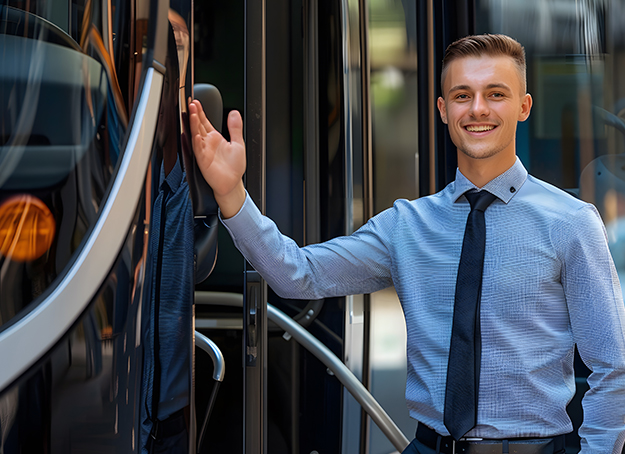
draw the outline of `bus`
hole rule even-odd
[[[212,122],[227,136],[224,119],[233,108],[243,113],[248,159],[245,186],[254,202],[301,246],[351,233],[398,198],[413,199],[439,191],[455,178],[456,151],[436,111],[443,51],[453,40],[474,33],[505,33],[519,40],[527,50],[528,90],[534,97],[533,113],[517,130],[517,154],[530,173],[595,205],[602,216],[621,283],[625,275],[625,79],[617,75],[625,68],[625,7],[620,0],[304,0],[300,1],[132,0],[0,0],[0,391],[0,453],[161,452],[271,454],[387,454],[400,452],[414,436],[415,422],[409,417],[403,394],[406,382],[405,329],[402,312],[394,290],[313,301],[286,300],[278,297],[244,259],[219,223],[216,204],[194,161],[189,138],[187,99],[200,98]],[[575,431],[567,436],[567,454],[580,451],[581,398],[587,389],[588,368],[576,357],[576,393],[568,408]]]

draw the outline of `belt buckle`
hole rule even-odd
[[[464,437],[457,441],[468,442],[475,442],[482,441],[485,439],[478,437]],[[452,438],[452,449],[451,454],[458,454],[456,451],[456,440]]]

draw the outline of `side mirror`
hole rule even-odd
[[[187,172],[190,192],[192,200],[195,223],[195,267],[196,271],[195,282],[199,283],[205,280],[210,274],[215,266],[217,255],[218,209],[212,190],[203,178],[193,155],[191,168]],[[194,84],[194,97],[200,101],[209,120],[214,127],[221,132],[223,117],[223,102],[220,92],[215,86],[208,84]]]

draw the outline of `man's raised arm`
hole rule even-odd
[[[230,112],[227,122],[232,142],[227,142],[224,138],[209,122],[199,101],[194,99],[189,105],[189,116],[192,139],[192,143],[198,166],[207,182],[212,188],[223,218],[227,219],[238,213],[246,198],[246,193],[242,179],[246,167],[245,144],[243,138],[243,128],[242,119],[238,111]]]

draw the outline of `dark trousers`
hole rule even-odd
[[[401,454],[436,454],[436,451],[424,445],[414,438],[413,440],[406,448]]]
[[[147,445],[147,451],[151,454],[188,454],[188,440],[189,436],[183,410],[179,410],[164,421],[160,422],[156,437],[150,436]]]

